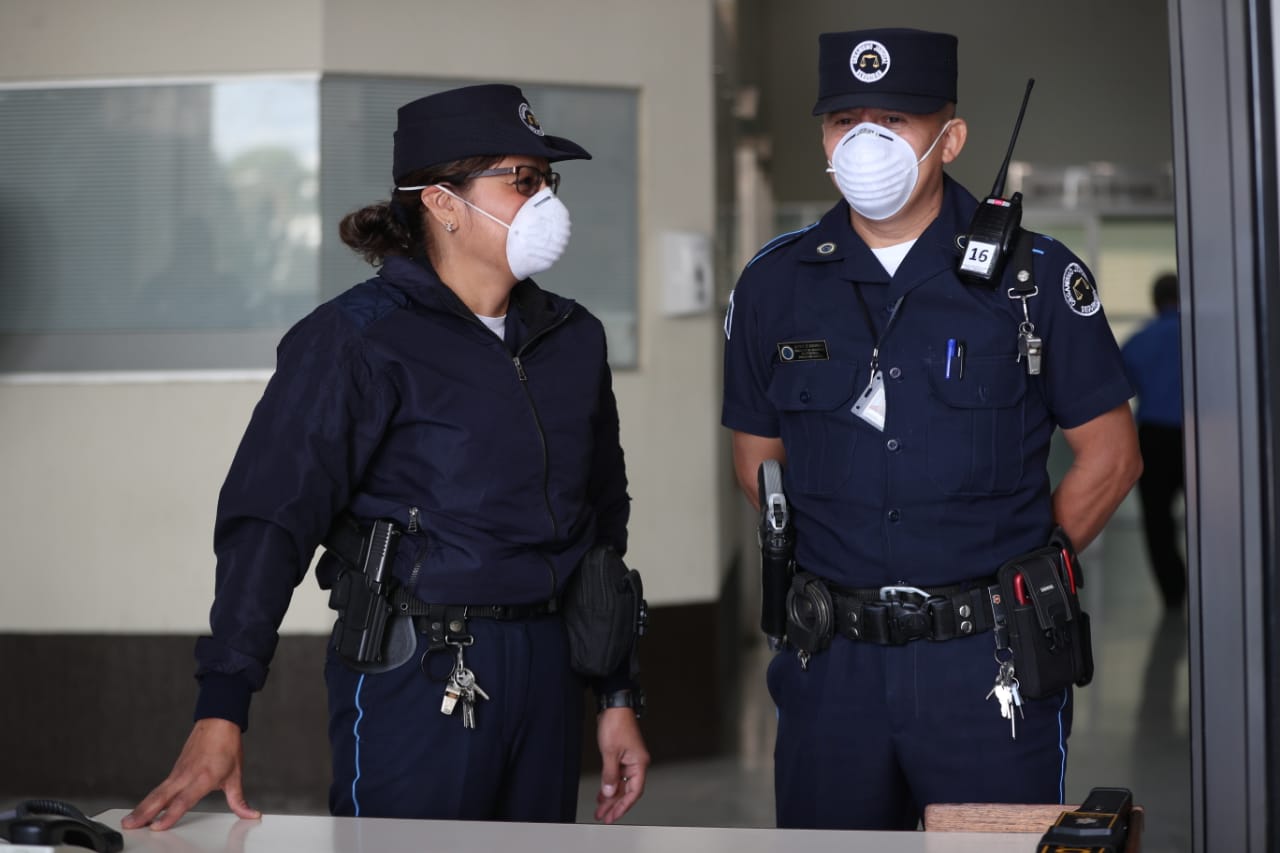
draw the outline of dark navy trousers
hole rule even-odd
[[[563,622],[556,616],[518,622],[471,619],[468,628],[476,642],[464,650],[466,664],[491,698],[476,703],[476,730],[463,728],[460,707],[450,717],[440,713],[445,681],[454,657],[453,649],[430,655],[427,675],[420,664],[426,640],[420,637],[419,652],[399,668],[380,674],[362,674],[349,669],[331,649],[325,670],[329,696],[333,778],[329,800],[331,813],[338,816],[567,822],[575,821],[581,754],[583,681],[570,670]]]
[[[942,802],[1061,803],[1071,720],[1070,689],[1041,700],[1024,700],[1025,717],[1018,717],[1015,741],[995,699],[985,699],[997,675],[992,634],[934,643],[919,640],[902,646],[882,646],[835,637],[830,648],[813,656],[803,672],[793,651],[779,653],[768,667],[767,684],[779,712],[775,757],[776,818],[779,827],[915,830],[926,804]]]

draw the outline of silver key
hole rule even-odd
[[[1019,715],[1023,715],[1021,698],[1018,689],[1018,682],[1014,674],[1014,668],[1012,660],[1001,662],[999,671],[996,678],[996,682],[985,698],[990,699],[993,695],[999,703],[1002,718],[1009,719],[1011,726],[1011,737],[1016,740],[1016,718],[1014,713],[1015,707]]]
[[[464,667],[455,672],[453,677],[461,690],[462,716],[464,728],[475,729],[476,725],[475,707],[477,702],[477,696],[482,699],[489,699],[488,694],[476,683],[474,674],[468,669]]]
[[[447,715],[453,714],[459,701],[465,696],[468,686],[460,676],[461,673],[466,673],[473,682],[474,678],[466,668],[463,659],[463,649],[462,645],[457,645],[457,660],[447,680],[441,707],[441,713]]]
[[[477,694],[483,699],[489,699],[489,696],[476,682],[474,674],[468,669],[464,667],[455,672],[454,678],[459,686],[465,692],[469,694]]]

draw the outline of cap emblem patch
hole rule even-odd
[[[519,115],[521,120],[529,130],[539,136],[545,135],[537,119],[527,103],[521,103],[519,110]]]
[[[855,78],[864,83],[873,83],[883,78],[887,73],[890,67],[890,56],[886,47],[880,42],[873,40],[866,40],[856,46],[850,56],[850,67]]]

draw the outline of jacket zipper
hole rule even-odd
[[[415,556],[414,561],[406,587],[412,592],[416,587],[416,583],[426,556],[428,543],[423,542],[423,545]],[[420,531],[420,509],[415,506],[409,508],[409,521],[406,533],[415,534]]]
[[[535,424],[542,451],[543,465],[543,490],[544,504],[552,526],[553,536],[558,538],[559,534],[558,523],[554,515],[549,495],[549,453],[544,430],[531,392],[528,386],[528,377],[521,359],[522,355],[540,338],[563,323],[569,315],[570,311],[566,311],[550,324],[539,331],[523,343],[512,359],[520,383],[525,392]]]
[[[572,312],[574,306],[570,307],[549,324],[536,332],[522,344],[512,359],[520,385],[524,390],[531,411],[542,450],[543,462],[543,489],[544,505],[552,527],[553,537],[559,538],[559,527],[552,508],[549,493],[549,454],[544,430],[532,394],[527,385],[528,377],[520,357],[538,340],[565,322]],[[550,598],[555,598],[557,584],[553,565],[545,554],[540,554],[547,566],[551,584]],[[455,309],[455,313],[469,319],[491,336],[496,337],[473,313],[459,311]],[[420,560],[411,574],[410,584],[416,579],[420,565]]]

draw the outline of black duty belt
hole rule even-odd
[[[419,599],[402,586],[392,596],[393,614],[404,616],[424,616],[430,619],[456,618],[455,613],[465,619],[478,618],[500,621],[517,621],[549,615],[558,612],[558,602],[554,599],[534,603],[516,604],[447,604],[428,603]]]
[[[866,589],[847,589],[828,584],[836,614],[836,630],[849,639],[887,645],[900,645],[918,639],[941,641],[982,633],[993,627],[987,588],[996,581],[993,576],[956,585],[926,590],[910,586],[895,585]]]

